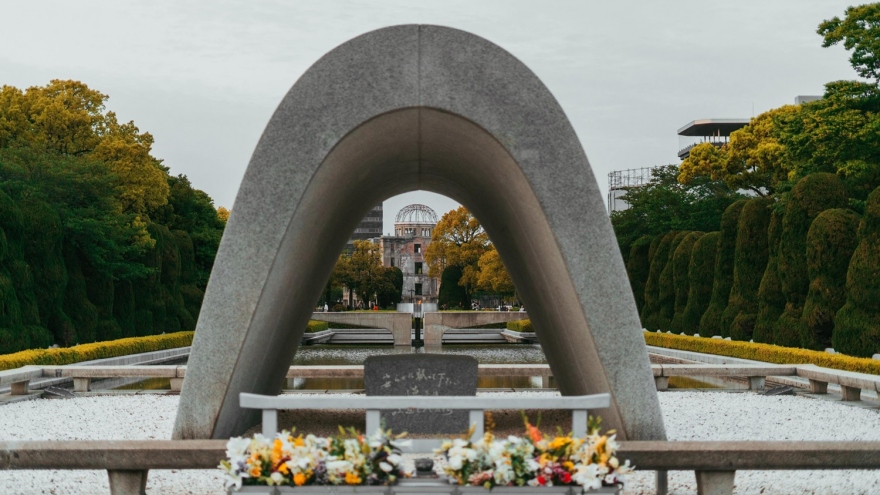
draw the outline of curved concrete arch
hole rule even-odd
[[[335,48],[308,70],[284,97],[257,145],[245,175],[215,261],[194,340],[174,432],[176,438],[224,438],[243,431],[257,420],[254,414],[238,408],[239,392],[277,393],[313,306],[349,233],[372,205],[390,196],[417,189],[438,192],[461,202],[478,217],[495,243],[527,307],[560,390],[566,395],[612,392],[612,407],[601,411],[605,427],[616,428],[623,439],[663,439],[665,434],[640,324],[626,274],[599,189],[573,128],[549,91],[531,71],[505,50],[470,33],[438,26],[404,25],[372,31]]]

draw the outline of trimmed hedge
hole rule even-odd
[[[764,343],[773,343],[775,336],[778,319],[784,309],[785,301],[781,288],[778,271],[778,260],[779,242],[782,226],[782,212],[774,210],[771,215],[768,231],[768,258],[767,265],[760,283],[757,295],[758,299],[758,309],[756,322],[752,337],[755,342]]]
[[[674,280],[674,275],[675,267],[674,260],[677,249],[691,232],[689,231],[682,231],[675,236],[670,244],[667,262],[661,273],[659,281],[659,317],[657,321],[659,329],[665,331],[671,329],[671,323],[675,313],[675,308],[676,294]]]
[[[880,360],[847,356],[797,348],[789,348],[774,345],[706,338],[682,336],[677,334],[644,332],[646,343],[652,346],[691,351],[766,362],[780,364],[812,364],[823,367],[841,370],[880,375]]]
[[[727,329],[721,327],[721,317],[728,304],[731,289],[733,282],[733,274],[738,223],[740,214],[747,201],[743,199],[735,202],[727,208],[721,218],[720,235],[714,270],[712,297],[706,311],[701,318],[699,331],[699,335],[716,336],[714,335],[727,336]]]
[[[836,315],[835,324],[832,336],[832,344],[837,351],[859,356],[870,356],[874,353],[880,353],[880,188],[876,188],[869,196],[864,215],[859,228],[859,242],[849,264],[846,281],[846,303]]]
[[[79,345],[65,348],[45,349],[33,349],[5,355],[0,355],[0,370],[13,369],[28,365],[65,365],[79,362],[188,346],[191,345],[194,332],[188,331],[155,336],[119,339],[118,340]]]
[[[732,339],[746,341],[751,340],[757,317],[757,293],[767,265],[768,253],[768,229],[770,221],[772,200],[767,198],[752,198],[744,205],[738,220],[734,262],[733,281],[727,307],[722,314],[721,321],[722,328]]]
[[[857,234],[860,218],[856,213],[845,209],[830,209],[822,212],[813,221],[807,235],[807,248],[806,255],[810,284],[802,315],[801,347],[822,350],[833,345],[831,341],[835,315],[846,301],[846,276],[849,263],[858,242]]]
[[[673,325],[678,332],[696,333],[700,326],[700,320],[707,308],[712,295],[713,281],[707,274],[713,273],[720,234],[716,231],[703,235],[694,245],[688,267],[689,285],[689,291],[687,303],[678,326]]]
[[[328,322],[312,320],[310,320],[305,331],[307,333],[315,333],[323,331],[329,329],[329,325]]]
[[[774,343],[781,346],[794,347],[800,345],[803,329],[802,316],[803,308],[809,288],[809,278],[806,261],[806,239],[810,225],[815,217],[824,210],[832,208],[845,208],[848,202],[846,191],[843,185],[836,175],[828,173],[814,173],[803,178],[794,187],[788,200],[782,222],[778,262],[778,272],[780,279],[782,292],[786,299],[785,309],[778,319]]]
[[[519,332],[534,332],[530,319],[520,320],[507,322],[506,327],[509,330]]]
[[[640,314],[644,304],[644,297],[645,287],[650,269],[650,259],[649,254],[656,238],[649,236],[642,236],[634,242],[631,247],[629,255],[626,262],[626,268],[629,279],[635,300],[637,309]]]
[[[673,257],[672,265],[674,292],[674,314],[671,320],[671,329],[681,328],[685,309],[688,301],[690,290],[690,284],[689,271],[692,254],[696,242],[705,235],[703,232],[690,232],[684,238],[678,246]]]
[[[662,236],[658,236],[659,241],[655,249],[652,241],[653,255],[651,255],[649,275],[645,285],[644,302],[644,306],[641,313],[641,321],[644,328],[655,330],[660,328],[660,277],[668,261],[671,245],[674,238],[678,235],[679,231],[672,231]]]

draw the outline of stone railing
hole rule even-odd
[[[767,376],[790,376],[808,379],[811,394],[826,394],[830,383],[840,386],[843,401],[860,401],[862,389],[880,393],[880,376],[837,370],[810,365],[738,364],[653,364],[652,369],[657,390],[668,390],[669,377],[680,376],[744,377],[749,379],[750,390],[763,390]],[[89,392],[91,379],[116,378],[120,377],[169,378],[172,391],[180,391],[186,372],[186,365],[122,366],[91,366],[69,365],[65,366],[28,366],[14,370],[0,371],[0,386],[10,386],[12,395],[24,395],[28,393],[29,381],[41,378],[69,377],[73,379],[75,392]],[[549,378],[553,374],[547,364],[479,364],[477,376],[541,376],[545,388],[549,386]],[[323,366],[290,366],[286,378],[363,378],[363,365],[327,365]]]
[[[665,472],[671,470],[688,470],[696,472],[699,495],[732,495],[736,470],[803,470],[880,469],[880,442],[811,442],[797,441],[775,442],[709,442],[623,441],[617,452],[617,458],[629,460],[640,470]],[[215,469],[225,456],[226,440],[123,440],[119,441],[32,441],[0,442],[0,470],[108,470],[111,495],[143,494],[149,469],[202,470]],[[665,494],[666,488],[658,485],[658,493]]]
[[[366,431],[372,433],[380,428],[380,409],[418,409],[465,410],[470,411],[469,422],[473,426],[472,440],[476,441],[484,436],[484,410],[512,409],[517,410],[570,410],[572,417],[572,431],[575,436],[582,437],[587,433],[588,410],[610,407],[611,399],[609,393],[580,396],[534,397],[423,396],[371,396],[337,397],[326,395],[271,396],[243,393],[239,395],[242,409],[258,409],[262,411],[262,432],[264,436],[274,437],[278,430],[277,414],[279,410],[316,409],[366,410]],[[442,440],[426,439],[413,439],[411,447],[403,448],[404,453],[431,453],[440,446]]]

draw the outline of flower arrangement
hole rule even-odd
[[[444,455],[447,462],[443,471],[460,485],[482,486],[488,489],[494,486],[555,486],[578,485],[586,489],[598,489],[603,486],[623,484],[625,475],[633,471],[628,460],[622,465],[614,455],[618,447],[613,430],[604,435],[599,434],[601,419],[589,417],[588,434],[585,438],[574,438],[561,432],[552,438],[544,435],[524,417],[526,435],[522,437],[510,436],[505,440],[497,440],[489,430],[478,442],[461,439],[445,442],[436,453]]]
[[[368,437],[359,434],[353,429],[345,430],[340,427],[340,435],[328,438],[302,435],[294,437],[292,432],[282,431],[273,440],[258,434],[252,439],[238,437],[230,439],[227,445],[227,460],[222,461],[219,467],[226,476],[226,487],[238,489],[245,485],[292,486],[315,485],[392,485],[397,479],[409,475],[402,469],[399,448],[405,446],[400,436],[392,438],[391,432],[380,431]]]

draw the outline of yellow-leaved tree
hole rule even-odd
[[[515,289],[514,284],[495,247],[491,245],[489,250],[484,253],[480,258],[478,263],[479,267],[479,272],[478,285],[480,289],[497,293],[505,296],[515,294]]]
[[[167,203],[169,194],[168,176],[160,161],[151,155],[153,138],[148,132],[141,133],[133,122],[119,123],[114,112],[106,112],[104,104],[108,97],[79,81],[63,80],[52,80],[48,85],[31,87],[24,91],[5,85],[0,90],[0,147],[13,146],[26,146],[54,151],[63,155],[91,157],[107,164],[117,180],[116,194],[122,212],[137,215],[139,222],[149,218],[149,212]]]
[[[446,267],[455,265],[461,267],[462,275],[459,284],[466,289],[468,293],[478,286],[480,273],[479,262],[481,256],[489,249],[490,243],[489,238],[478,221],[464,206],[444,214],[432,232],[432,239],[425,252],[425,258],[429,267],[428,275],[432,277],[440,277]]]
[[[761,196],[771,195],[779,183],[788,179],[790,164],[786,154],[786,147],[780,143],[780,135],[784,126],[800,111],[799,107],[788,105],[762,113],[753,118],[747,126],[731,133],[729,142],[720,147],[705,142],[694,147],[687,158],[680,165],[679,182],[687,185],[698,179],[723,180],[731,190],[749,190]]]

